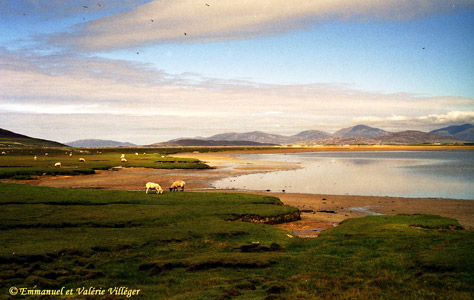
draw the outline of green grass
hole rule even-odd
[[[177,158],[166,155],[162,153],[153,152],[148,154],[135,155],[136,152],[129,153],[133,149],[128,149],[126,156],[127,162],[121,162],[120,158],[122,153],[117,149],[106,151],[99,149],[79,150],[63,149],[18,149],[14,150],[9,150],[7,154],[0,156],[0,178],[27,179],[31,179],[36,176],[47,175],[68,175],[93,174],[95,170],[103,170],[118,166],[127,167],[142,167],[160,169],[206,169],[210,167],[196,159],[188,158]],[[56,162],[61,162],[61,168],[54,167]],[[84,158],[86,162],[79,162],[79,158]],[[70,156],[71,151],[74,155]]]
[[[463,229],[454,219],[428,215],[374,216],[344,221],[340,226],[323,232],[318,239],[308,240],[287,237],[287,232],[266,224],[234,221],[244,216],[275,218],[296,213],[297,209],[282,205],[276,197],[246,194],[170,192],[160,195],[137,192],[53,188],[1,183],[0,188],[0,299],[10,299],[7,290],[11,287],[36,287],[40,289],[94,287],[104,289],[123,286],[142,291],[132,299],[470,299],[474,291],[474,233]]]
[[[52,147],[64,147],[65,145],[57,142],[46,140],[31,138],[0,138],[0,148],[4,149],[15,148],[31,148]]]

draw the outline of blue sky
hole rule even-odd
[[[245,1],[216,0],[136,1],[0,1],[0,127],[24,134],[66,142],[86,138],[111,139],[146,144],[184,136],[207,136],[228,131],[239,132],[258,130],[282,134],[295,134],[302,130],[315,129],[331,132],[360,123],[393,131],[410,129],[426,131],[446,126],[474,122],[474,1],[453,0],[373,1],[289,1],[275,0]]]
[[[213,43],[200,43],[187,45],[171,44],[140,48],[140,55],[131,59],[143,62],[152,62],[156,68],[163,69],[170,73],[192,72],[215,78],[246,78],[265,83],[288,84],[330,83],[335,82],[352,84],[357,88],[387,92],[407,92],[438,96],[459,96],[474,97],[474,76],[473,67],[474,39],[472,39],[474,27],[474,14],[473,12],[439,16],[404,22],[349,22],[314,25],[304,31],[250,40]],[[105,57],[125,59],[130,56],[129,50],[109,53]]]

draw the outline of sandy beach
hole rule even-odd
[[[128,190],[145,190],[145,183],[149,181],[158,182],[165,189],[169,187],[174,180],[180,179],[186,181],[186,189],[192,191],[242,192],[276,196],[286,205],[295,206],[302,211],[300,221],[277,225],[281,228],[292,232],[301,237],[316,237],[321,230],[336,226],[345,219],[377,214],[383,214],[392,215],[404,213],[411,214],[417,213],[426,214],[434,214],[457,219],[465,228],[470,230],[474,229],[474,201],[468,200],[425,198],[380,197],[366,196],[344,195],[302,194],[294,193],[235,190],[215,190],[212,186],[212,182],[222,178],[254,173],[268,172],[280,170],[289,170],[299,168],[298,164],[246,159],[236,157],[236,155],[250,152],[234,152],[221,153],[189,153],[176,155],[180,157],[190,157],[202,160],[213,168],[208,170],[163,170],[140,168],[124,168],[118,171],[106,170],[99,170],[93,175],[69,176],[47,176],[25,182],[32,185],[59,187],[105,189]],[[302,150],[288,149],[296,152]]]

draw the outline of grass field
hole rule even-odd
[[[275,197],[242,194],[167,192],[161,195],[122,191],[64,189],[0,183],[0,242],[0,299],[28,298],[24,296],[11,297],[8,292],[11,287],[41,290],[72,289],[74,299],[127,299],[126,295],[108,295],[116,287],[127,287],[128,291],[141,290],[130,299],[402,299],[471,299],[474,291],[474,232],[462,229],[456,220],[428,215],[376,216],[346,220],[339,226],[323,232],[318,239],[308,240],[288,236],[288,232],[256,221],[262,220],[279,221],[284,216],[297,216],[298,210],[281,204]],[[93,288],[105,296],[78,295],[82,288]],[[40,299],[58,299],[56,295]],[[256,223],[237,221],[241,219]]]
[[[152,151],[151,153],[141,152],[136,156],[136,151],[144,149],[129,148],[125,149],[114,148],[106,149],[73,149],[69,148],[61,149],[12,149],[0,156],[0,178],[26,179],[30,179],[34,176],[49,175],[68,175],[93,174],[95,170],[109,169],[116,166],[129,167],[141,167],[161,169],[205,169],[210,167],[196,159],[171,157],[166,154],[166,149],[161,153],[156,152],[156,149],[146,149]],[[127,162],[121,162],[121,154],[125,154]],[[60,168],[54,166],[57,161],[62,163]],[[84,158],[86,162],[80,162],[78,158]]]

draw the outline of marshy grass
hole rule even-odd
[[[4,155],[0,155],[0,178],[24,179],[33,179],[38,176],[47,175],[71,175],[94,174],[95,170],[106,170],[115,167],[140,167],[160,169],[209,169],[209,166],[196,159],[188,158],[176,158],[163,153],[152,152],[147,155],[145,151],[137,155],[130,151],[138,149],[127,149],[126,151],[122,149],[86,149],[82,150],[76,149],[56,149],[39,148],[37,149],[11,149]],[[127,162],[121,162],[120,158],[124,151],[126,155]],[[61,162],[61,167],[54,167],[56,162]],[[80,162],[78,158],[84,158],[85,162]]]
[[[142,292],[133,299],[427,299],[470,299],[474,291],[474,233],[463,229],[456,220],[428,215],[375,216],[346,220],[339,226],[322,232],[319,238],[311,240],[289,237],[287,232],[267,224],[246,222],[244,216],[277,218],[297,212],[296,208],[285,206],[275,197],[245,194],[185,192],[158,195],[139,192],[53,188],[1,183],[0,188],[0,266],[0,299],[9,299],[8,287],[68,288],[125,286]]]

